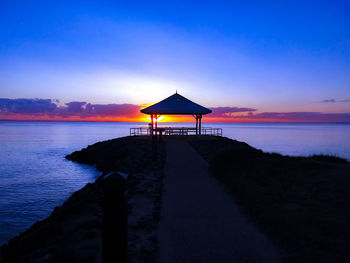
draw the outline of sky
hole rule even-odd
[[[213,114],[206,116],[204,121],[240,122],[350,122],[350,1],[121,1],[6,1],[1,1],[0,16],[0,120],[77,120],[108,121],[149,121],[138,111],[143,107],[159,101],[177,92],[194,101],[213,110]],[[168,118],[163,119],[185,121],[189,118]]]

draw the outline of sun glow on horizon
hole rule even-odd
[[[170,117],[166,115],[161,115],[159,116],[157,117],[159,118],[154,118],[155,121],[156,119],[158,123],[170,122],[171,117]],[[151,122],[151,117],[148,115],[146,118],[148,122]]]

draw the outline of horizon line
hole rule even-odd
[[[74,120],[18,120],[0,119],[0,122],[67,122],[72,123],[77,122],[77,123],[81,122],[86,123],[90,122],[93,123],[135,123],[146,124],[150,122],[134,121],[101,121],[95,120],[97,121],[89,120],[78,120],[80,121]],[[350,124],[350,120],[349,122],[294,122],[296,121],[290,122],[283,121],[279,122],[268,121],[262,122],[251,122],[247,121],[245,122],[202,122],[205,123],[226,124]],[[169,123],[195,123],[193,122],[189,121],[187,122],[158,122],[159,126],[160,124]]]

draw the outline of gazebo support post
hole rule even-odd
[[[157,129],[158,117],[159,117],[156,113],[155,120],[155,133],[157,136]]]
[[[153,119],[153,114],[151,114],[151,129],[150,133],[151,131],[151,136],[153,136],[153,124],[154,126]]]
[[[198,120],[199,116],[198,118],[199,115],[197,114],[193,114],[191,115],[195,118],[196,122],[196,135],[198,135]]]
[[[201,125],[202,115],[198,115],[199,123],[199,135],[201,135]]]

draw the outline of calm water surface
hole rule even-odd
[[[50,214],[53,208],[61,204],[75,191],[83,187],[86,183],[94,181],[99,174],[93,167],[76,164],[66,160],[65,155],[99,141],[129,135],[129,127],[138,127],[140,124],[124,123],[93,123],[37,122],[0,122],[0,244],[5,243],[8,239],[26,229],[36,221],[43,219]],[[223,128],[224,136],[246,142],[255,147],[270,152],[276,152],[291,155],[331,154],[350,159],[350,124],[336,124],[331,125],[317,124],[206,124],[203,126],[219,127]],[[176,126],[187,126],[190,124],[176,124]]]

